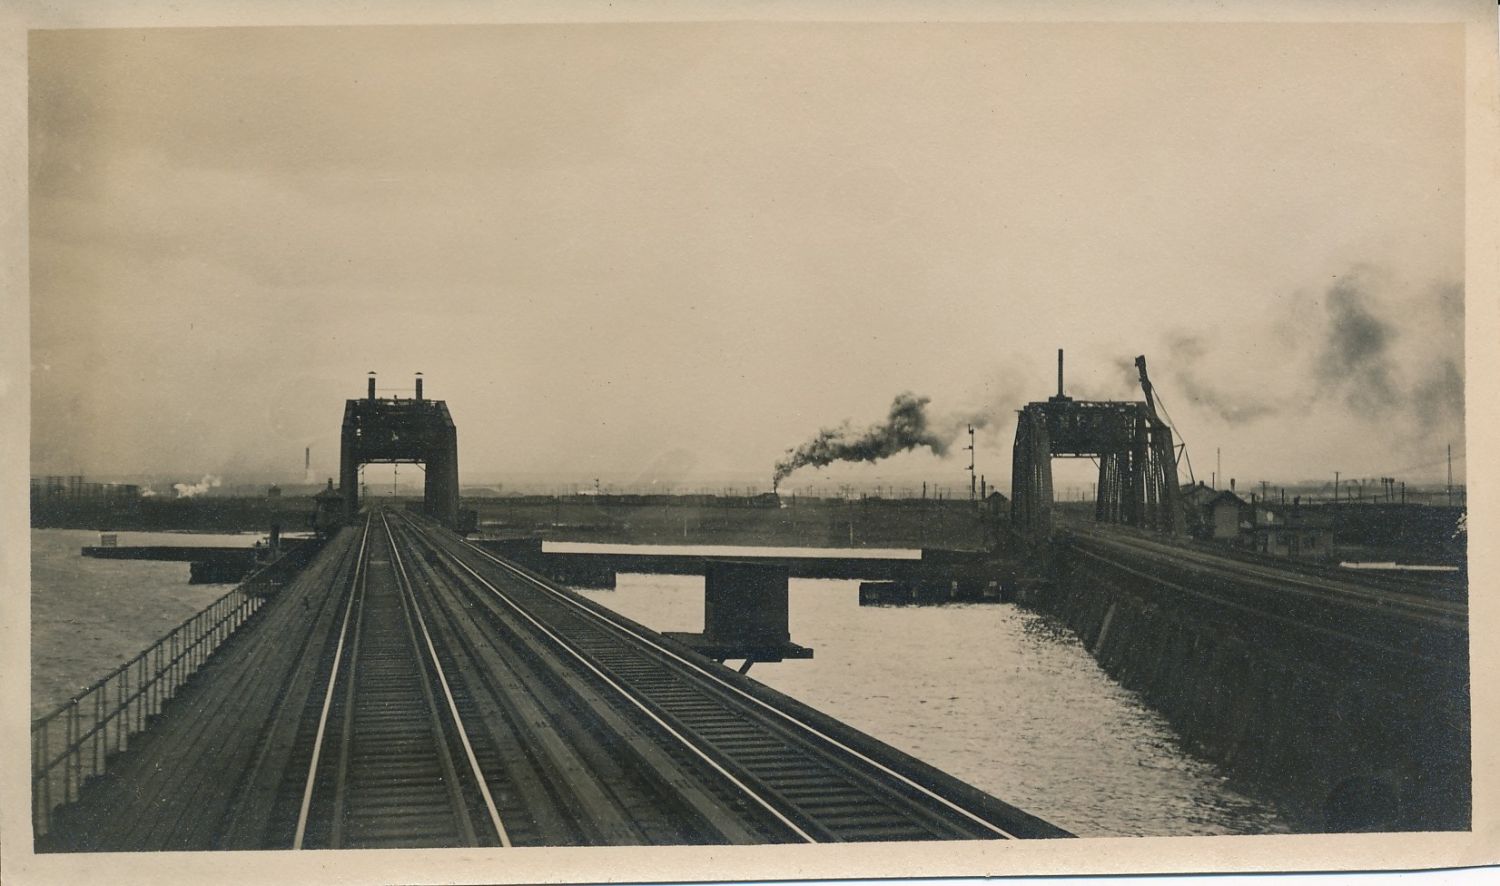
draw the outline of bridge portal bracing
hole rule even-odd
[[[1095,510],[1096,520],[1175,533],[1179,528],[1177,475],[1172,429],[1158,418],[1148,403],[1123,401],[1076,401],[1060,394],[1045,401],[1031,402],[1020,411],[1013,451],[1012,525],[1026,535],[1045,535],[1051,530],[1053,497],[1051,460],[1056,457],[1097,458],[1099,469]]]
[[[377,398],[372,375],[365,399],[347,399],[343,418],[340,469],[340,488],[345,522],[352,522],[359,511],[359,470],[362,465],[373,463],[414,463],[424,465],[425,475],[423,512],[452,528],[458,523],[459,499],[456,428],[444,401],[424,399],[421,378],[417,380],[415,399]]]

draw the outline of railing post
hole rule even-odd
[[[64,775],[64,803],[73,800],[73,757],[76,723],[76,716],[77,704],[75,699],[69,703],[65,732],[66,741],[63,755]]]
[[[100,744],[103,732],[104,691],[95,691],[95,720],[91,731],[92,735],[92,767],[90,775],[95,775],[102,771],[102,763],[103,749]]]
[[[78,800],[85,779],[104,773],[111,755],[126,752],[134,735],[145,730],[151,717],[161,714],[165,705],[222,644],[256,612],[265,600],[249,593],[243,583],[185,621],[144,651],[32,726],[32,779],[34,832],[39,836],[49,832],[54,808]],[[52,754],[52,722],[63,716],[63,742],[57,755]],[[84,703],[90,693],[93,697],[91,721],[85,736]],[[88,763],[83,757],[85,737],[90,741]],[[52,788],[60,780],[60,798],[54,796]],[[269,585],[264,576],[252,586]],[[278,576],[286,570],[284,564],[272,573]],[[111,738],[110,719],[116,720]],[[111,682],[115,697],[110,698]]]
[[[144,653],[137,659],[137,684],[135,694],[136,715],[135,732],[144,730],[145,720],[145,705],[147,704],[148,684],[146,679],[147,657]]]
[[[121,709],[120,719],[121,718],[119,738],[117,752],[124,752],[128,747],[128,742],[131,732],[131,719],[130,714],[132,702],[130,690],[130,669],[128,665],[122,672]]]
[[[74,723],[73,741],[71,749],[72,753],[71,757],[73,765],[73,799],[76,800],[81,792],[83,778],[82,743],[82,714],[80,700],[75,699],[72,708]]]

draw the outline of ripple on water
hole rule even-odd
[[[1012,605],[960,605],[937,607],[859,607],[855,581],[793,579],[789,590],[792,640],[815,649],[814,660],[755,665],[753,677],[982,789],[1080,835],[1181,835],[1285,832],[1273,810],[1229,789],[1217,768],[1186,753],[1165,722],[1103,673],[1072,633],[1053,621]],[[702,581],[701,577],[621,574],[615,591],[584,591],[590,597],[656,630],[702,630]]]

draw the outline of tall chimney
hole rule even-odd
[[[369,373],[368,382],[368,400],[373,403],[376,398],[376,373],[373,371]]]
[[[423,381],[421,372],[417,372],[415,382],[415,399],[419,401],[423,400]]]
[[[1062,348],[1058,348],[1058,386],[1057,395],[1061,399],[1064,395],[1063,370],[1064,364],[1064,352]]]

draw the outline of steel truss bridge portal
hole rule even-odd
[[[1175,534],[1180,526],[1175,450],[1171,428],[1156,415],[1152,402],[1110,401],[1078,401],[1062,394],[1060,353],[1058,396],[1028,404],[1020,410],[1013,450],[1011,519],[1014,529],[1029,537],[1046,536],[1052,526],[1052,458],[1097,458],[1099,468],[1095,512],[1097,522],[1126,524]]]

